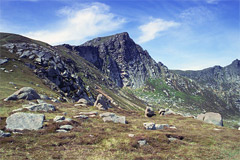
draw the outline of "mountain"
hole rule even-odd
[[[7,33],[0,33],[0,152],[0,159],[180,159],[228,159],[239,159],[240,155],[239,132],[236,128],[240,127],[239,119],[240,113],[236,107],[227,107],[227,102],[222,95],[211,88],[197,81],[179,74],[170,70],[160,62],[155,62],[150,55],[132,40],[126,32],[106,37],[100,37],[77,46],[66,44],[54,46],[19,35]],[[211,111],[219,113],[209,113],[216,116],[210,118],[204,115],[205,119],[217,118],[218,123],[223,121],[224,127],[206,123],[195,118],[200,113]],[[227,69],[232,78],[232,82],[226,79],[225,83],[229,83],[230,88],[240,79],[236,74],[239,70],[234,68],[240,64],[234,63]],[[166,114],[161,116],[157,114],[152,117],[144,117],[144,111],[148,107],[152,107],[156,114],[158,109],[165,109]],[[108,110],[98,109],[106,105]],[[11,94],[10,98],[4,99]]]
[[[211,89],[217,94],[224,99],[227,103],[226,109],[227,108],[237,108],[240,112],[240,62],[237,58],[229,65],[224,67],[218,66],[216,66],[201,70],[197,71],[173,71],[176,73],[182,76],[187,77],[201,84],[205,87]]]
[[[144,50],[131,39],[128,33],[125,32],[106,37],[99,37],[78,46],[73,46],[66,44],[56,46],[52,46],[43,42],[36,41],[19,35],[1,33],[1,49],[5,53],[0,57],[5,57],[9,59],[9,66],[13,61],[24,65],[27,71],[35,74],[40,81],[52,91],[57,94],[57,98],[63,101],[74,102],[81,98],[85,98],[93,103],[99,93],[104,93],[112,103],[112,105],[127,109],[144,110],[147,105],[151,106],[156,110],[160,108],[170,108],[182,114],[187,114],[196,115],[203,112],[209,111],[221,113],[224,118],[232,118],[240,114],[239,110],[234,107],[227,107],[227,101],[216,93],[211,89],[193,80],[172,72],[164,65],[160,62],[155,62],[151,57],[148,52]],[[2,83],[12,89],[7,80],[6,80]],[[13,82],[19,84],[21,80]],[[14,56],[12,59],[9,55]]]

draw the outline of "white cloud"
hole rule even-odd
[[[158,35],[159,37],[159,33],[167,30],[172,27],[175,27],[180,25],[179,23],[172,21],[166,21],[162,19],[152,19],[151,21],[146,24],[140,26],[139,28],[141,32],[141,36],[138,39],[138,43],[144,43],[151,40],[155,39]]]
[[[26,36],[46,42],[52,44],[56,44],[69,42],[78,44],[86,39],[91,36],[96,36],[100,34],[108,32],[113,31],[121,27],[125,22],[125,20],[111,13],[110,14],[110,9],[107,5],[100,3],[93,3],[93,4],[86,6],[86,4],[83,8],[79,9],[67,7],[63,8],[57,13],[64,18],[58,23],[54,29],[48,30],[43,30],[30,32],[25,34]]]

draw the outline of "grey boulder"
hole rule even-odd
[[[109,106],[107,99],[101,94],[100,93],[97,97],[97,100],[95,101],[94,106],[98,108],[100,110],[106,110],[110,107]]]
[[[6,128],[10,130],[25,130],[23,129],[30,130],[37,130],[41,128],[42,128],[45,117],[43,114],[36,114],[28,113],[18,112],[13,114],[6,119],[6,124],[7,124]]]
[[[0,65],[1,65],[8,62],[8,59],[0,59]]]
[[[52,104],[42,103],[41,104],[37,104],[31,105],[27,107],[23,107],[31,111],[42,111],[47,112],[52,111],[56,111],[55,105],[54,107]]]
[[[33,88],[29,87],[24,87],[19,90],[15,92],[11,95],[5,99],[3,100],[6,101],[13,100],[24,99],[29,100],[40,99],[40,96],[38,94]]]
[[[126,120],[125,116],[119,116],[113,113],[108,112],[100,114],[100,117],[102,117],[104,122],[106,122],[110,121],[115,123],[119,123],[126,124]]]
[[[206,112],[208,113],[198,115],[197,118],[199,120],[201,120],[207,123],[209,123],[220,126],[223,126],[223,120],[221,114],[212,112]]]

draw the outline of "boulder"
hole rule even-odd
[[[167,124],[155,124],[156,131],[157,130],[161,130],[167,128],[169,128],[169,125]]]
[[[98,108],[100,110],[106,110],[110,107],[109,106],[107,99],[101,94],[100,93],[97,97],[97,100],[95,101],[94,106]]]
[[[25,107],[23,107],[31,111],[42,111],[47,112],[52,111],[56,111],[55,105],[54,107],[52,104],[42,103],[40,104],[36,104]]]
[[[153,110],[151,107],[147,107],[145,110],[145,117],[151,117],[155,115],[154,111]]]
[[[156,124],[152,122],[148,123],[143,123],[143,127],[144,126],[146,130],[162,130],[166,128],[169,128],[169,125],[167,124]]]
[[[197,119],[205,122],[208,123],[214,124],[219,126],[223,126],[223,120],[221,114],[212,112],[206,112],[208,113],[198,115],[197,118]]]
[[[156,130],[155,123],[149,122],[151,123],[144,123],[143,126],[144,126],[146,130]]]
[[[45,117],[43,114],[36,114],[28,113],[18,112],[13,114],[6,119],[6,124],[7,124],[6,128],[10,130],[25,130],[23,129],[32,130],[37,130],[41,128],[42,128]]]
[[[126,124],[125,116],[110,116],[108,117],[104,117],[103,120],[104,122],[111,121],[115,123],[119,123]]]
[[[119,123],[126,124],[126,120],[125,116],[117,116],[116,114],[108,112],[100,114],[100,117],[102,117],[104,122],[111,121],[115,123]]]
[[[11,95],[5,99],[3,100],[6,101],[13,100],[24,99],[29,100],[40,99],[40,96],[38,94],[33,88],[29,87],[24,87],[19,90],[15,92]]]

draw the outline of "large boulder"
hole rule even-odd
[[[13,100],[24,99],[29,100],[40,99],[40,96],[39,95],[33,88],[29,87],[24,87],[19,90],[15,92],[11,95],[5,99],[3,100],[6,101]]]
[[[100,93],[97,97],[97,99],[94,104],[94,106],[98,108],[100,110],[107,110],[109,107],[108,100],[101,94]]]
[[[42,128],[45,117],[43,114],[36,114],[28,113],[18,112],[13,114],[7,118],[6,123],[7,124],[6,128],[10,130],[25,130],[23,129],[30,130],[37,130],[41,128]]]
[[[208,113],[198,115],[197,118],[199,120],[201,120],[207,123],[209,123],[214,124],[219,126],[223,126],[223,120],[221,114],[212,112],[206,112]]]
[[[154,111],[153,110],[151,107],[147,107],[145,110],[145,117],[151,117],[155,115]]]
[[[126,124],[126,120],[125,116],[119,116],[113,113],[108,112],[100,114],[100,117],[102,117],[104,122],[106,122],[110,121],[115,123],[119,123]]]
[[[36,104],[30,105],[26,107],[23,107],[31,111],[42,111],[47,112],[52,111],[56,111],[55,105],[54,107],[52,104],[43,103],[39,103],[41,104]]]

